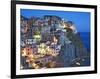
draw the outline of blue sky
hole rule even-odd
[[[25,17],[29,18],[33,16],[39,17],[43,17],[45,15],[55,15],[65,19],[67,21],[73,21],[76,26],[76,27],[79,33],[80,32],[90,32],[90,18],[91,20],[90,16],[90,12],[78,12],[64,11],[59,11],[45,10],[41,10],[27,9],[21,9],[21,15]]]

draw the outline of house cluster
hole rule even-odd
[[[63,47],[65,43],[68,44],[72,42],[67,38],[67,29],[70,29],[75,35],[77,32],[77,31],[75,27],[74,26],[73,22],[69,21],[67,21],[67,22],[58,16],[45,15],[45,16],[41,17],[43,18],[37,17],[26,18],[22,16],[21,15],[20,22],[21,28],[20,33],[21,31],[20,36],[21,36],[20,41],[21,39],[21,46],[20,44],[21,50],[21,69],[27,69],[31,68],[36,69],[41,68],[45,68],[49,67],[50,68],[54,67],[58,67],[58,63],[60,63],[60,64],[63,62],[59,62],[59,56],[61,51],[62,53],[62,50],[61,49],[65,47]]]

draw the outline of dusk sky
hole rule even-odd
[[[78,12],[64,11],[59,11],[45,10],[41,10],[27,9],[21,9],[21,15],[27,18],[29,18],[33,16],[37,17],[41,17],[41,18],[45,15],[55,15],[60,17],[66,20],[67,21],[72,21],[75,25],[79,33],[80,32],[90,32],[90,18],[91,20],[90,16],[90,12]]]

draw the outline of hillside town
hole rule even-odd
[[[71,21],[66,21],[62,18],[58,16],[52,15],[45,15],[42,17],[37,17],[33,16],[29,18],[27,18],[23,16],[21,16],[20,21],[20,28],[21,28],[20,32],[21,37],[20,38],[21,46],[20,44],[21,50],[21,63],[20,68],[23,69],[34,69],[49,68],[66,67],[86,66],[88,66],[90,65],[89,58],[89,53],[86,48],[85,48],[77,30],[74,23]],[[87,63],[87,61],[89,62],[88,64],[84,64],[86,60]]]

